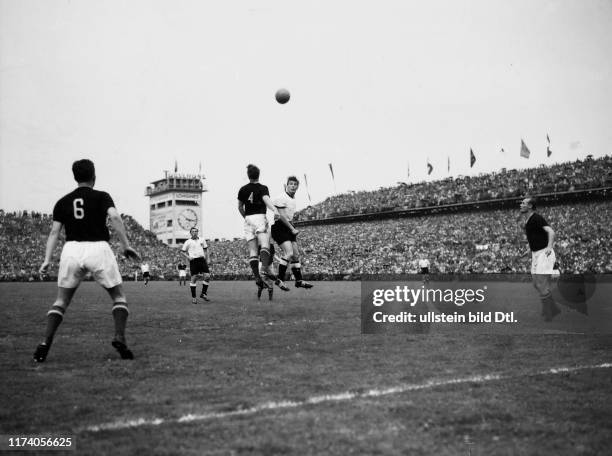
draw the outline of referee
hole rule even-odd
[[[206,241],[198,236],[198,228],[192,227],[190,230],[191,239],[186,240],[180,252],[189,259],[190,271],[191,275],[190,288],[193,304],[197,304],[196,294],[197,280],[201,277],[202,283],[202,290],[200,296],[204,301],[210,301],[207,295],[210,277],[209,262],[210,260]]]

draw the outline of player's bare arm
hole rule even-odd
[[[238,200],[238,208],[239,212],[244,219],[245,217],[245,211],[244,204],[242,201]]]
[[[299,231],[293,226],[291,222],[286,216],[283,211],[279,211],[279,218],[281,221],[283,223],[289,228],[292,233],[292,234],[297,235]]]
[[[268,195],[264,195],[263,198],[262,198],[267,208],[273,212],[275,216],[276,217],[280,215],[278,209],[274,205]]]
[[[548,243],[545,252],[547,256],[551,254],[553,247],[555,237],[555,233],[553,229],[549,226],[544,226],[543,228],[546,232],[548,236]]]
[[[45,257],[44,261],[39,270],[40,274],[46,274],[52,259],[53,253],[57,245],[59,237],[63,224],[57,221],[53,221],[52,227],[46,243]]]
[[[139,260],[140,256],[130,245],[123,222],[120,215],[115,207],[109,207],[107,213],[110,219],[111,224],[116,232],[120,242],[122,250],[124,255],[128,258]]]

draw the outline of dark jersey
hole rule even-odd
[[[53,211],[53,220],[64,224],[66,235],[66,241],[109,241],[109,232],[106,224],[107,216],[107,212],[110,207],[114,207],[114,202],[108,193],[95,190],[89,187],[79,187],[59,200],[56,204]]]
[[[532,251],[537,251],[546,248],[548,244],[548,233],[544,229],[545,226],[549,226],[545,219],[540,215],[536,213],[533,213],[525,225],[525,230],[529,246]]]
[[[183,263],[179,263],[178,266],[178,270],[186,270],[187,266],[187,265]]]
[[[267,186],[257,183],[250,183],[240,188],[238,195],[238,200],[245,204],[245,215],[262,214],[266,214],[267,208],[263,200],[264,195],[270,196]]]

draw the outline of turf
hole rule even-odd
[[[129,304],[128,343],[137,359],[123,361],[111,345],[113,327],[110,300],[96,284],[87,282],[77,292],[45,363],[34,366],[30,358],[45,329],[45,314],[56,292],[53,283],[0,283],[3,318],[0,323],[1,434],[75,435],[78,454],[150,455],[199,454],[608,454],[612,440],[611,369],[587,369],[553,375],[540,374],[550,367],[611,363],[612,336],[604,335],[539,334],[483,334],[473,331],[431,331],[426,334],[360,334],[360,282],[318,282],[313,290],[275,291],[275,301],[257,301],[253,282],[213,282],[209,291],[211,302],[192,305],[188,287],[179,287],[177,282],[125,283]],[[523,306],[532,306],[534,292],[528,284],[495,283],[490,285],[505,303],[515,300]],[[370,390],[422,384],[435,379],[443,384],[379,396],[366,394]],[[96,431],[96,426],[139,419],[161,419],[164,423]],[[495,373],[507,376],[499,380],[450,383],[444,381]],[[310,397],[346,393],[352,395],[316,403],[305,403]],[[180,417],[205,415],[209,417],[181,423]],[[265,410],[264,403],[277,404]]]

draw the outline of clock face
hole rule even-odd
[[[185,209],[179,213],[178,218],[178,222],[181,228],[187,231],[198,224],[198,217],[196,212],[192,209]]]

